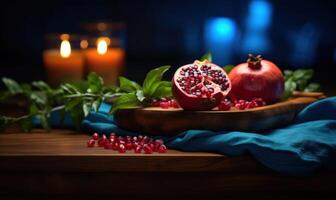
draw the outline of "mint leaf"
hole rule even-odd
[[[168,66],[164,66],[157,68],[156,68],[150,71],[147,75],[143,83],[143,87],[144,95],[146,96],[150,95],[152,88],[153,85],[157,82],[161,81],[163,74],[171,67],[167,65]]]
[[[98,76],[95,72],[91,72],[88,76],[87,78],[89,86],[88,92],[97,93],[101,92],[103,88],[103,81],[102,77]]]
[[[5,85],[11,94],[13,94],[22,93],[23,91],[21,87],[17,82],[12,79],[8,78],[2,78],[2,80]]]
[[[111,112],[113,112],[119,109],[132,108],[136,107],[141,106],[141,102],[138,99],[135,93],[127,93],[129,94],[125,94],[115,99],[111,108]]]
[[[129,92],[133,92],[137,90],[141,90],[142,89],[140,85],[139,84],[124,77],[120,76],[119,79],[120,88],[122,91]]]
[[[200,61],[203,61],[208,60],[206,61],[212,62],[212,55],[210,51],[207,52],[207,53],[203,55],[200,59]]]
[[[228,74],[232,71],[231,70],[236,66],[232,65],[227,65],[223,67],[224,71]]]

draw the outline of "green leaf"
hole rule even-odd
[[[136,107],[141,106],[141,102],[138,99],[135,93],[127,93],[115,99],[112,106],[111,112],[113,112],[119,109],[132,108]]]
[[[209,60],[207,61],[212,62],[212,55],[210,51],[207,52],[207,53],[203,55],[200,59],[200,61],[202,61]]]
[[[69,94],[78,94],[82,93],[75,87],[77,86],[67,83],[65,84],[63,84],[59,87],[61,87],[63,91]]]
[[[305,89],[308,83],[308,81],[304,79],[300,79],[296,81],[297,86],[297,90],[302,91]]]
[[[171,67],[167,65],[168,66],[164,66],[157,68],[156,68],[150,71],[147,75],[143,83],[143,89],[145,96],[149,95],[151,91],[152,86],[157,82],[161,81],[163,74]]]
[[[294,83],[293,79],[289,79],[289,80],[285,82],[285,88],[284,93],[282,97],[282,99],[287,99],[291,96],[293,92],[296,88],[297,86],[295,82]]]
[[[2,80],[5,85],[11,94],[13,94],[22,93],[23,91],[21,87],[17,82],[12,79],[8,78],[2,78]]]
[[[154,98],[171,97],[172,95],[173,97],[172,92],[172,88],[170,87],[166,87],[162,86],[164,87],[158,87],[154,94],[151,96]]]
[[[102,77],[98,76],[95,72],[91,72],[88,76],[87,78],[89,86],[88,92],[97,93],[101,92],[103,88],[103,81]]]
[[[82,98],[78,97],[79,98],[71,98],[70,100],[66,102],[65,106],[65,110],[68,111],[72,110],[73,109],[78,105],[82,103]]]
[[[224,71],[228,74],[232,71],[231,70],[236,66],[232,65],[227,65],[223,67]]]
[[[45,92],[35,91],[34,93],[33,91],[30,95],[30,99],[31,101],[40,105],[46,105],[48,103],[48,99],[46,94]]]
[[[102,102],[103,101],[99,98],[100,99],[96,99],[92,104],[92,107],[95,112],[98,112],[100,106]]]
[[[92,103],[88,101],[83,103],[83,108],[82,106],[84,115],[86,117],[90,112],[92,104]]]
[[[169,81],[157,81],[159,82],[155,82],[150,89],[150,90],[146,96],[149,97],[155,97],[154,92],[155,94],[157,90],[161,87],[171,87],[171,82]]]
[[[120,88],[122,91],[129,92],[133,92],[139,90],[141,90],[142,89],[140,85],[139,84],[124,77],[120,76],[119,78]]]
[[[32,82],[32,85],[39,89],[39,90],[48,92],[52,92],[52,90],[48,84],[43,81],[36,81]]]
[[[304,92],[315,92],[320,90],[320,84],[316,83],[310,83],[304,90]]]
[[[297,69],[299,70],[295,70],[293,74],[294,80],[299,80],[303,79],[308,81],[309,80],[311,79],[314,73],[315,72],[311,69]]]
[[[143,102],[143,101],[145,98],[144,94],[142,90],[137,90],[136,92],[136,96],[139,101],[142,102]]]

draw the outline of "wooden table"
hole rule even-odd
[[[149,155],[129,153],[123,154],[101,148],[86,148],[86,141],[90,136],[67,130],[54,130],[50,133],[44,133],[40,131],[33,133],[22,133],[0,134],[0,199],[24,198],[39,199],[57,199],[90,198],[94,199],[106,197],[110,199],[160,199],[184,197],[188,199],[208,199],[212,197],[218,199],[253,198],[266,199],[284,198],[288,196],[302,197],[302,195],[319,198],[336,192],[335,173],[331,171],[321,171],[310,177],[291,177],[278,174],[262,166],[250,156],[231,157],[210,153],[184,152],[170,150],[165,154],[153,154]]]

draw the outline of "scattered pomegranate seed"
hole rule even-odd
[[[144,152],[146,154],[152,154],[153,152],[157,152],[162,153],[166,152],[166,148],[162,139],[154,139],[147,136],[145,136],[139,135],[138,137],[124,136],[118,136],[114,133],[110,134],[108,139],[107,139],[105,134],[103,134],[100,138],[98,133],[95,133],[94,133],[92,137],[87,142],[87,146],[90,147],[94,147],[95,144],[97,140],[97,142],[99,147],[104,147],[104,149],[111,149],[119,152],[120,153],[124,153],[128,150],[134,150],[134,153],[140,153]],[[170,101],[168,98],[167,103]],[[98,137],[96,137],[96,134],[97,134]]]
[[[152,148],[150,146],[146,144],[144,144],[143,149],[145,154],[152,154],[153,152]]]
[[[87,147],[94,147],[95,144],[95,140],[93,139],[89,139],[87,142]]]
[[[160,108],[164,109],[168,109],[169,107],[169,102],[160,102]]]
[[[118,150],[119,148],[119,143],[114,143],[112,147],[113,150]]]
[[[99,147],[103,147],[106,141],[106,135],[104,138],[104,134],[98,141],[98,145]]]
[[[129,142],[125,144],[126,150],[130,150],[133,149],[133,144],[130,142]]]
[[[221,101],[218,107],[219,110],[224,111],[230,110],[230,109],[232,105],[232,104],[229,100],[225,99],[226,100]]]
[[[142,150],[142,146],[138,145],[135,149],[134,147],[134,153],[141,153]]]
[[[166,153],[167,149],[165,145],[163,144],[159,147],[158,152],[161,153]]]
[[[124,145],[122,144],[120,144],[119,147],[118,152],[121,153],[125,153],[126,151],[126,149]]]
[[[98,140],[99,136],[99,134],[98,133],[94,133],[92,136],[92,137],[94,140]]]

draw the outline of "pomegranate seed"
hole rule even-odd
[[[119,143],[114,143],[112,146],[113,151],[114,150],[118,150],[119,148]]]
[[[94,140],[98,140],[99,136],[99,134],[98,133],[94,133],[92,136],[92,137]]]
[[[135,142],[139,140],[138,139],[135,135],[132,139],[134,143]]]
[[[89,139],[87,142],[87,147],[94,147],[95,144],[95,140],[93,139]]]
[[[106,137],[105,140],[103,137],[98,140],[98,145],[99,147],[103,147],[106,141]]]
[[[151,106],[155,106],[156,107],[160,105],[160,101],[156,99],[152,99],[151,104]]]
[[[126,149],[124,145],[122,144],[120,144],[118,150],[119,153],[125,153],[126,151]]]
[[[160,108],[164,109],[168,109],[169,107],[169,102],[160,102]]]
[[[240,110],[244,110],[245,109],[245,105],[240,103],[238,103],[235,105],[236,109]]]
[[[132,144],[134,149],[136,149],[137,146],[142,146],[140,145],[136,142],[135,142]]]
[[[231,102],[227,100],[224,100],[223,102],[222,100],[218,106],[218,109],[222,111],[225,111],[230,110],[231,106]]]
[[[133,144],[130,142],[129,142],[125,144],[126,149],[129,150],[133,149]]]
[[[152,154],[153,152],[152,148],[150,146],[146,144],[144,144],[143,149],[145,154]]]
[[[104,147],[104,149],[112,149],[113,148],[113,144],[108,142],[105,142]]]
[[[135,149],[134,147],[134,153],[141,153],[142,150],[142,146],[138,145]]]
[[[166,153],[167,149],[165,145],[163,144],[159,147],[158,152],[161,153]]]
[[[174,108],[179,108],[179,106],[175,100],[171,100],[170,102],[170,106]]]

